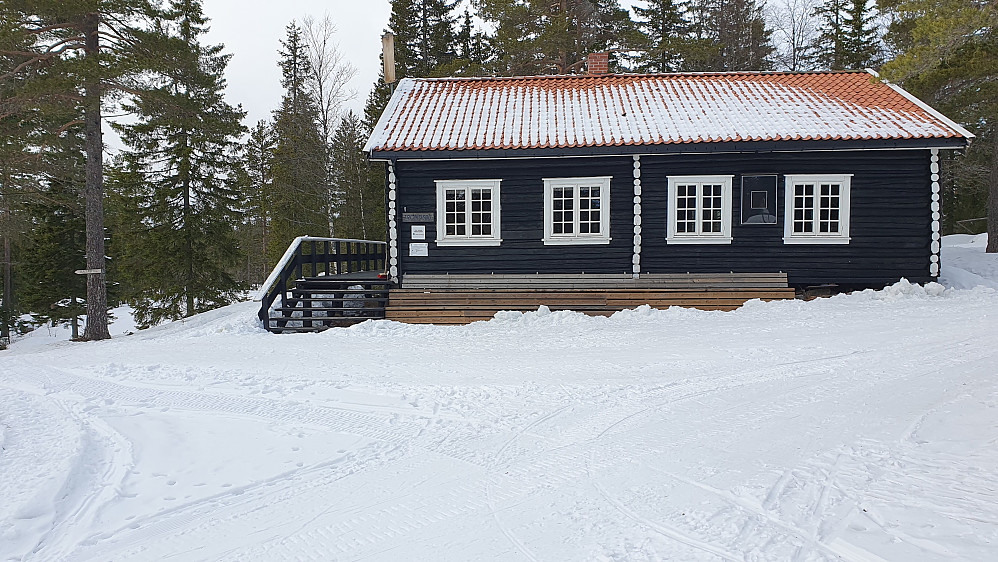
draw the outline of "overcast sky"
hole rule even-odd
[[[357,94],[346,106],[360,114],[370,87],[379,75],[381,36],[387,25],[390,12],[389,0],[204,0],[204,12],[210,19],[210,31],[205,40],[207,44],[224,44],[226,53],[232,54],[226,73],[228,85],[226,90],[227,100],[234,105],[241,104],[248,114],[243,124],[252,127],[260,119],[269,118],[272,111],[278,107],[282,94],[280,70],[277,65],[277,53],[287,25],[292,20],[300,21],[306,14],[321,19],[327,12],[338,28],[335,39],[346,59],[358,70],[350,86]]]

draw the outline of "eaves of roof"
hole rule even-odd
[[[686,154],[799,152],[812,151],[883,150],[942,149],[963,149],[969,144],[969,139],[960,137],[945,138],[818,140],[740,141],[703,143],[569,147],[512,149],[448,150],[436,150],[372,151],[369,156],[371,160],[430,160],[475,159],[536,158],[567,157]]]

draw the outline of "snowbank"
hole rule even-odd
[[[0,560],[513,560],[987,560],[998,558],[998,452],[998,352],[993,344],[998,328],[998,269],[978,238],[946,238],[942,282],[919,286],[903,281],[888,288],[808,301],[750,302],[734,312],[639,308],[604,317],[546,310],[500,313],[493,320],[464,326],[419,326],[380,320],[315,334],[271,335],[258,326],[255,303],[242,303],[110,341],[39,346],[21,342],[0,356]]]

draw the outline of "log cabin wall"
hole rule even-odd
[[[642,273],[787,272],[789,284],[799,286],[829,283],[850,286],[882,286],[904,277],[919,284],[933,280],[929,273],[931,224],[929,154],[927,150],[872,150],[641,155],[642,237],[640,268]],[[436,222],[398,223],[399,274],[487,273],[631,273],[633,252],[634,187],[632,155],[615,156],[535,158],[396,160],[398,213],[437,213],[435,180],[472,179],[501,179],[501,246],[436,246]],[[851,174],[850,243],[842,245],[784,244],[784,177],[789,174]],[[610,244],[545,246],[543,242],[544,178],[610,176]],[[667,244],[668,176],[732,175],[731,244]],[[772,225],[741,225],[741,176],[777,174],[777,223]],[[428,256],[409,256],[412,223],[425,225]]]

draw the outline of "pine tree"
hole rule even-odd
[[[638,59],[638,68],[644,72],[675,72],[682,68],[684,52],[688,42],[689,25],[685,18],[686,6],[685,0],[650,0],[645,8],[633,7],[638,18],[636,23],[643,36],[642,53]]]
[[[886,78],[901,82],[908,90],[968,127],[977,137],[964,155],[950,155],[949,179],[950,192],[957,194],[978,190],[986,195],[987,202],[973,207],[970,218],[987,217],[988,252],[998,252],[998,116],[998,9],[993,0],[882,0],[881,9],[889,12],[894,17],[886,38],[900,55],[883,66],[882,73]],[[952,199],[944,199],[944,210],[948,216],[953,210]]]
[[[330,232],[329,215],[329,199],[326,181],[326,152],[319,125],[319,112],[308,83],[310,68],[305,44],[298,26],[293,22],[287,26],[287,37],[282,42],[280,66],[282,70],[282,85],[285,90],[281,105],[274,115],[274,133],[276,140],[272,164],[273,179],[271,192],[268,198],[271,203],[271,220],[267,251],[268,261],[275,264],[295,237],[304,235],[317,236],[328,236]]]
[[[151,0],[81,0],[74,2],[59,0],[5,0],[0,7],[0,54],[18,58],[20,63],[0,76],[0,81],[13,80],[21,86],[11,96],[19,101],[17,111],[59,111],[68,103],[82,102],[83,118],[63,123],[51,134],[58,134],[70,127],[82,126],[86,136],[86,211],[87,269],[104,271],[105,266],[103,194],[103,143],[101,133],[102,103],[124,93],[141,94],[163,60],[147,41],[149,18],[158,14],[158,3]],[[106,282],[103,274],[88,275],[86,340],[108,339]]]
[[[136,228],[118,248],[121,252],[119,271],[132,291],[127,297],[139,324],[144,326],[185,317],[233,302],[239,288],[231,272],[241,262],[233,229],[238,220],[243,196],[234,185],[236,139],[245,131],[240,122],[245,112],[224,102],[224,71],[230,56],[222,54],[222,46],[202,46],[200,40],[208,28],[199,0],[172,0],[157,27],[159,51],[170,66],[163,71],[163,83],[150,94],[125,105],[139,117],[138,123],[116,125],[127,148],[124,153],[127,180],[121,187],[122,194],[131,200],[138,219]]]

